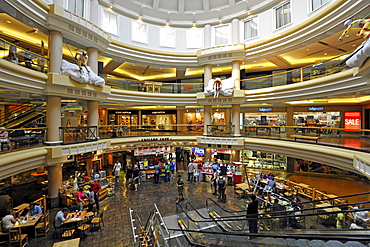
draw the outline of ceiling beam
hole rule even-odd
[[[203,6],[204,12],[209,12],[210,8],[209,7],[209,0],[203,0]]]
[[[184,13],[185,9],[185,1],[183,0],[179,0],[178,2],[179,6],[178,4],[178,9],[179,13]]]
[[[154,0],[153,3],[153,9],[158,10],[159,8],[159,4],[160,0]]]
[[[118,62],[113,60],[109,62],[104,68],[104,72],[107,73],[111,73],[118,67],[122,64],[122,62]]]
[[[276,56],[276,57],[272,59],[268,59],[268,61],[278,66],[279,67],[284,68],[288,66],[289,68],[291,65],[287,60],[282,57],[278,56]]]

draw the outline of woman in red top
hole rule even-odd
[[[77,204],[79,207],[79,211],[83,211],[84,202],[85,194],[83,192],[83,188],[81,188],[83,187],[79,188],[79,190],[76,195],[76,200]]]

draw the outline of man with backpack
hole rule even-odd
[[[219,194],[218,201],[224,202],[225,204],[226,200],[226,193],[225,195],[226,187],[226,180],[224,176],[220,176],[218,179],[218,190]]]

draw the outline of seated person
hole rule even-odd
[[[354,220],[358,219],[364,222],[367,222],[369,220],[368,211],[358,211],[353,213],[354,219]],[[364,205],[362,204],[357,205],[359,206],[352,208],[355,210],[359,209],[363,209],[364,207]]]
[[[60,227],[65,221],[69,219],[68,215],[69,209],[65,207],[66,208],[64,208],[57,213],[55,217],[55,225],[56,227]]]
[[[364,229],[364,227],[362,225],[362,221],[360,219],[356,219],[350,226],[349,229]]]
[[[2,220],[3,228],[3,232],[5,233],[9,232],[9,230],[16,222],[16,220],[14,216],[14,211],[11,209],[9,209],[7,214]]]
[[[28,215],[34,216],[37,215],[41,215],[42,213],[42,209],[37,203],[31,202],[29,205],[30,208],[27,214]]]

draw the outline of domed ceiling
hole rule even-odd
[[[131,18],[136,18],[140,17],[147,22],[162,25],[168,22],[171,25],[188,27],[193,24],[201,26],[207,24],[215,24],[221,22],[230,22],[233,18],[242,19],[247,18],[249,14],[256,14],[277,5],[281,1],[277,0],[123,0],[102,0],[101,3],[107,7],[111,7],[114,11]]]

